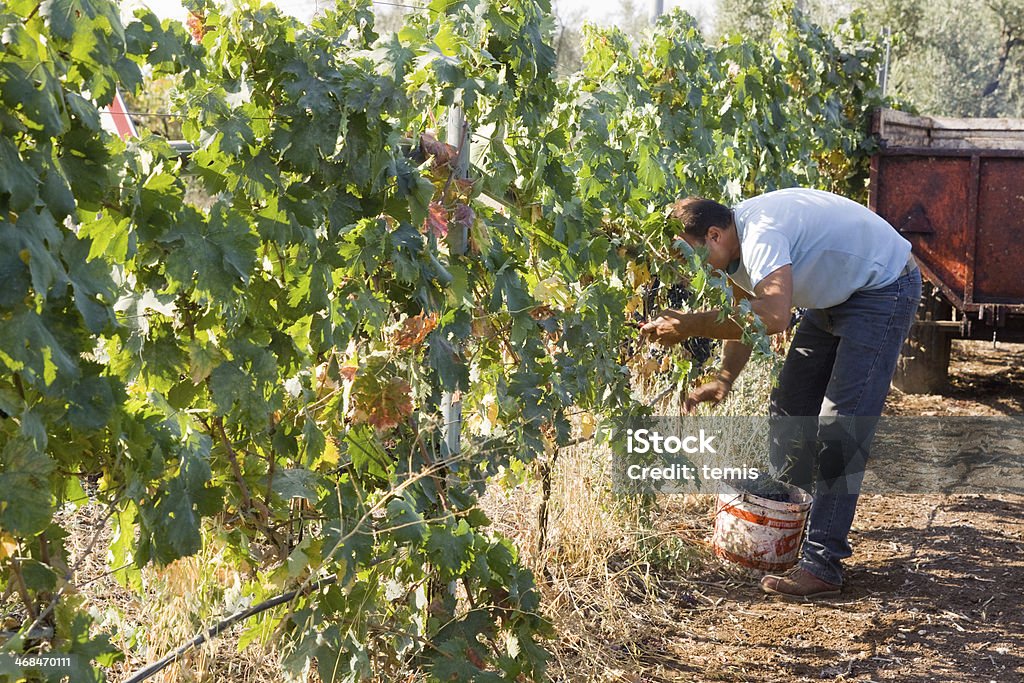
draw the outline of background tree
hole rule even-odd
[[[583,23],[594,23],[614,26],[625,35],[635,41],[651,31],[650,0],[621,0],[614,11],[605,17],[599,17],[589,12],[587,7],[574,3],[555,0],[552,4],[553,14],[556,23],[555,46],[557,57],[556,73],[560,77],[574,73],[582,67],[583,43],[584,39],[582,29]],[[688,3],[679,3],[679,7],[693,16],[704,35],[709,35],[714,22],[715,9],[698,0]]]
[[[739,34],[754,40],[762,41],[767,40],[770,35],[772,26],[772,20],[769,3],[759,2],[748,0],[718,0],[715,21],[715,29],[714,34],[719,37],[729,34]]]
[[[993,117],[1024,117],[1024,100],[1021,96],[1021,76],[1024,69],[1024,4],[1019,0],[998,0],[969,7],[947,0],[942,0],[939,10],[926,14],[923,50],[911,52],[894,65],[895,85],[899,94],[915,104],[922,112],[960,116]]]
[[[579,70],[582,65],[583,46],[581,28],[584,21],[585,10],[580,7],[570,7],[565,4],[553,3],[553,13],[556,24],[554,44],[557,58],[556,67],[556,74],[561,78]]]
[[[933,115],[972,117],[1024,117],[1024,94],[1021,81],[1024,74],[1024,0],[989,0],[979,4],[942,0],[811,0],[795,2],[787,3],[801,9],[815,24],[830,25],[855,11],[863,11],[866,30],[879,34],[891,31],[891,50],[887,92],[906,108]],[[732,33],[759,41],[769,40],[772,29],[772,7],[779,3],[764,3],[751,0],[718,0],[714,34],[720,39]]]

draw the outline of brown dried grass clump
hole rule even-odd
[[[89,502],[76,509],[60,513],[61,524],[68,530],[69,564],[78,567],[74,581],[91,612],[97,617],[96,628],[115,634],[113,644],[125,653],[125,658],[106,671],[108,680],[123,680],[134,672],[159,659],[209,626],[245,606],[241,590],[245,577],[225,556],[215,530],[205,534],[203,549],[196,555],[178,560],[164,567],[149,566],[142,570],[142,596],[123,586],[114,578],[124,568],[107,568],[106,551],[112,538],[105,508],[100,504]],[[237,625],[217,638],[186,654],[183,658],[149,680],[155,683],[186,682],[277,683],[282,680],[277,653],[254,642],[240,653],[237,648],[239,635],[250,624]],[[98,531],[96,544],[89,546]]]

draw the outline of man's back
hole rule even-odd
[[[826,308],[843,302],[856,291],[880,288],[895,281],[907,262],[912,247],[895,229],[879,216],[856,202],[828,192],[799,188],[789,188],[754,197],[738,204],[733,211],[742,255],[739,269],[729,275],[739,286],[751,292],[760,280],[781,266],[793,264],[793,306],[805,308]]]

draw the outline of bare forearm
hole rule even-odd
[[[743,338],[743,330],[733,318],[723,316],[721,309],[713,309],[708,311],[692,313],[674,312],[684,324],[684,328],[690,336],[727,340],[738,340]],[[789,319],[789,311],[782,312],[768,309],[763,302],[756,300],[751,300],[751,309],[763,323],[768,334],[774,334],[784,331],[788,325]]]
[[[720,308],[707,311],[694,313],[682,314],[686,322],[685,328],[691,336],[727,340],[737,340],[742,338],[743,331],[733,319],[724,316],[720,321],[721,312]]]
[[[729,316],[721,309],[713,309],[705,312],[685,313],[678,310],[665,309],[654,319],[642,326],[641,333],[644,337],[665,345],[677,344],[689,337],[701,337],[728,340],[741,340],[744,335],[744,329],[735,318]],[[787,283],[775,282],[789,273],[789,265],[771,274],[758,287],[758,296],[749,299],[748,310],[758,317],[768,335],[785,331],[790,318],[791,300]]]
[[[737,340],[728,340],[724,343],[721,368],[718,374],[718,379],[729,384],[731,386],[737,377],[743,369],[751,356],[752,347]]]
[[[735,380],[746,364],[751,354],[751,347],[735,340],[727,340],[724,345],[721,368],[716,379],[706,383],[695,389],[689,394],[683,404],[684,410],[687,414],[693,414],[699,404],[705,402],[717,404],[725,398],[731,390]]]

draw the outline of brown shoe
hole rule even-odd
[[[797,565],[782,575],[767,575],[762,578],[760,584],[764,592],[781,596],[787,599],[804,600],[837,596],[841,594],[841,585],[826,582],[813,575]]]

